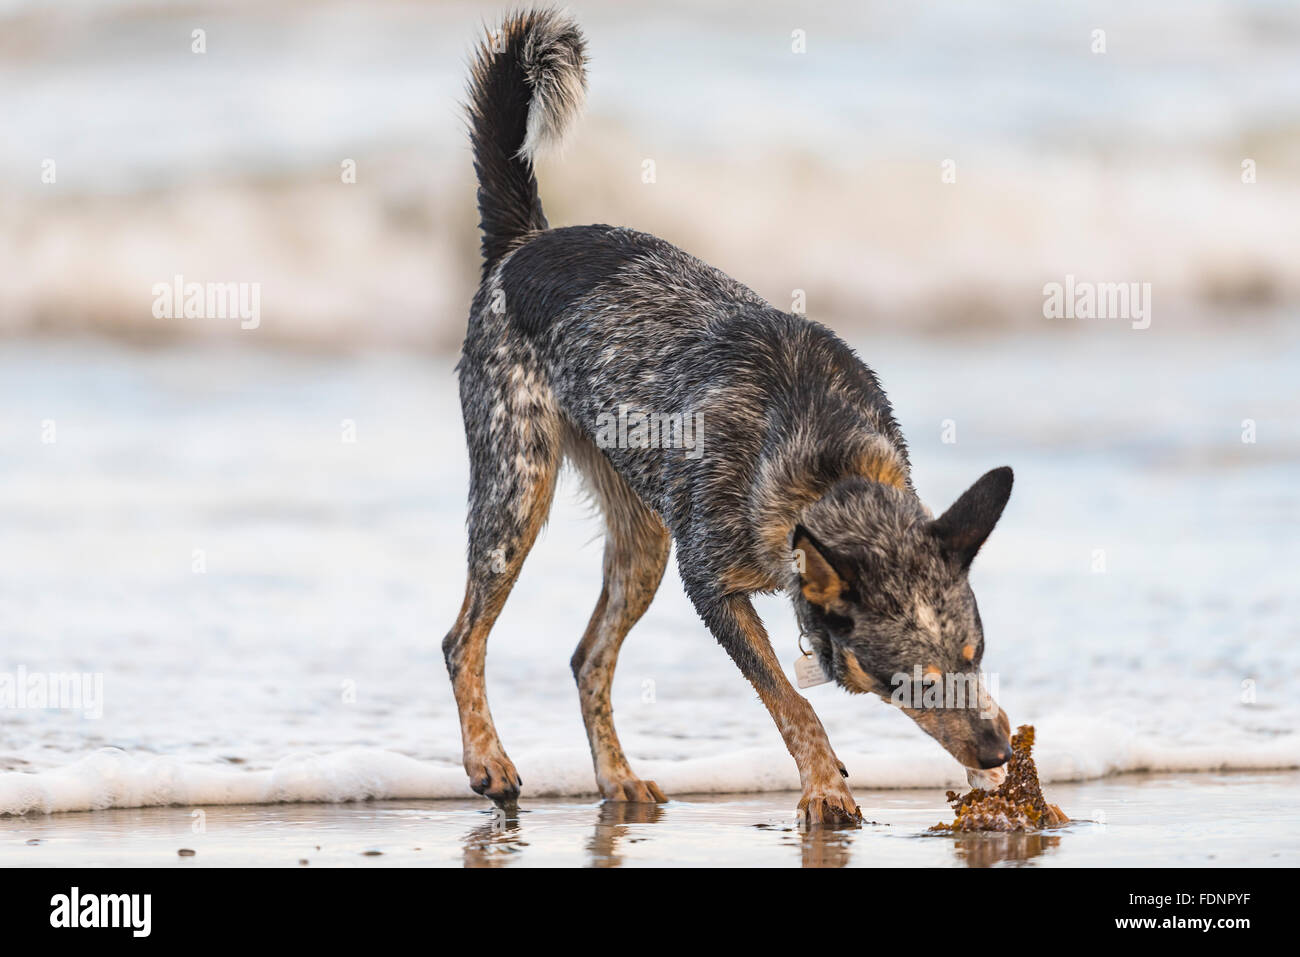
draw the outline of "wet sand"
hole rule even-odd
[[[527,798],[516,815],[494,813],[485,802],[456,800],[109,810],[0,819],[0,867],[30,866],[187,867],[260,866],[467,866],[472,867],[585,866],[929,866],[1295,866],[1300,863],[1300,831],[1291,805],[1300,786],[1300,772],[1128,776],[1046,787],[1047,795],[1075,819],[1070,825],[1042,833],[954,836],[926,834],[928,826],[951,818],[939,791],[866,791],[856,794],[868,823],[859,829],[798,829],[792,819],[796,793],[684,796],[660,807],[599,804],[594,800]]]

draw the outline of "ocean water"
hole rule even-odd
[[[1085,3],[980,0],[790,3],[668,0],[651,5],[592,0],[572,5],[590,41],[589,104],[562,157],[545,159],[538,173],[551,223],[615,222],[653,231],[717,265],[780,305],[801,290],[846,329],[901,328],[1035,327],[1044,284],[1072,275],[1096,281],[1151,282],[1162,302],[1223,316],[1225,303],[1293,310],[1300,299],[1300,237],[1286,213],[1300,205],[1300,9],[1284,0],[1095,0]],[[496,21],[510,2],[207,0],[0,0],[0,124],[10,143],[0,154],[0,242],[10,267],[0,275],[0,333],[118,331],[140,337],[201,338],[203,326],[155,322],[149,289],[180,274],[196,281],[260,282],[278,339],[312,346],[422,348],[454,345],[476,275],[472,172],[462,113],[466,58],[483,23]],[[340,182],[344,159],[357,162],[356,184]],[[206,30],[206,53],[191,52],[193,30]],[[1106,30],[1106,53],[1091,52],[1096,29]],[[1244,161],[1255,163],[1256,181],[1242,182]],[[952,161],[956,182],[940,181],[944,162]],[[655,162],[655,183],[642,182],[646,160]]]
[[[119,809],[72,815],[29,815],[0,825],[0,863],[25,867],[420,867],[710,867],[722,860],[735,867],[1108,867],[1135,866],[1286,867],[1300,861],[1300,833],[1279,821],[1278,806],[1288,804],[1300,782],[1300,771],[1268,771],[1195,774],[1144,774],[1050,785],[1049,796],[1075,815],[1070,825],[1036,833],[932,834],[927,829],[952,815],[937,791],[858,789],[855,794],[868,820],[859,828],[800,828],[792,820],[798,792],[690,796],[661,806],[595,802],[581,797],[529,798],[517,815],[495,813],[484,799],[396,800],[343,805],[295,804]]]
[[[1300,11],[1284,0],[1162,0],[1137,6],[1117,0],[1050,6],[1028,0],[928,0],[907,4],[838,0],[800,9],[770,0],[672,0],[633,12],[616,0],[590,0],[570,7],[590,38],[591,111],[626,122],[646,147],[673,153],[672,146],[730,157],[803,145],[851,172],[873,147],[900,156],[964,149],[1041,160],[1088,153],[1212,153],[1264,133],[1259,144],[1292,135],[1300,109]],[[78,191],[146,191],[210,174],[272,175],[396,145],[443,149],[463,143],[459,104],[467,55],[483,24],[495,23],[511,5],[490,0],[424,4],[333,0],[307,6],[275,0],[2,0],[0,16],[12,38],[0,48],[0,74],[16,87],[0,106],[0,120],[18,135],[0,163],[13,189],[42,191],[30,168],[49,155],[67,162],[68,184]],[[206,53],[191,52],[191,31],[206,30]],[[1093,54],[1093,30],[1106,32],[1106,52]],[[804,53],[793,54],[794,31],[801,31]]]
[[[103,681],[95,709],[0,708],[0,814],[148,805],[467,797],[455,709],[438,647],[462,599],[466,462],[451,360],[385,353],[324,357],[242,347],[217,337],[208,346],[137,350],[95,342],[6,341],[0,356],[0,674],[87,673]],[[1300,337],[1291,326],[1242,324],[1210,338],[1158,315],[1148,331],[1099,322],[1028,338],[859,337],[854,344],[883,379],[911,444],[920,495],[939,511],[987,468],[1010,463],[1018,476],[1010,506],[973,569],[989,649],[985,661],[1012,722],[1038,726],[1038,766],[1045,781],[1092,779],[1123,771],[1300,768],[1300,708],[1290,690],[1300,678],[1300,492],[1296,482],[1300,453]],[[797,789],[796,770],[755,694],[697,619],[671,566],[654,605],[626,641],[612,692],[619,731],[635,768],[673,794]],[[568,661],[599,591],[600,529],[570,477],[489,643],[488,689],[498,729],[530,795],[591,795],[595,789]],[[940,747],[887,705],[824,686],[807,691],[858,789],[955,786],[963,772]],[[779,658],[794,661],[797,636],[784,598],[758,600]],[[1244,420],[1254,422],[1255,442],[1242,442]]]

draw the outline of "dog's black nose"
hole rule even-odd
[[[1007,762],[1011,754],[1010,743],[1005,739],[1000,738],[987,744],[980,745],[977,756],[980,768],[986,770],[1000,766]]]

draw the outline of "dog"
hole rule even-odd
[[[571,661],[600,793],[608,801],[663,802],[659,786],[634,774],[614,729],[609,691],[620,645],[655,596],[675,541],[681,580],[698,614],[766,705],[799,769],[802,791],[797,812],[806,823],[853,824],[862,818],[819,717],[785,677],[750,596],[785,590],[811,649],[807,664],[849,692],[887,696],[968,769],[1000,769],[1010,756],[1009,720],[986,693],[960,707],[895,698],[899,675],[978,677],[985,641],[967,570],[1007,504],[1014,476],[1008,467],[985,473],[937,520],[914,492],[906,444],[876,376],[829,328],[779,310],[733,279],[655,236],[607,224],[551,228],[543,213],[533,166],[539,149],[557,144],[582,107],[586,90],[585,39],[568,15],[547,9],[513,13],[473,54],[466,103],[480,215],[482,271],[457,369],[470,464],[467,588],[458,618],[442,644],[461,724],[464,765],[473,790],[505,805],[517,801],[522,782],[496,734],[486,696],[484,672],[487,637],[548,514],[562,461],[575,464],[605,518],[604,587]],[[679,438],[678,422],[697,422],[695,444],[706,438],[704,455],[647,440],[643,424],[651,414],[669,423],[668,439]],[[638,421],[611,438],[609,421]]]

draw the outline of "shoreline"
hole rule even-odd
[[[0,867],[281,867],[710,866],[722,859],[735,866],[1241,866],[1295,866],[1300,863],[1300,828],[1279,826],[1277,810],[1300,786],[1300,771],[1268,772],[1130,773],[1097,780],[1046,785],[1047,796],[1075,819],[1068,825],[1037,832],[947,835],[926,833],[930,825],[952,819],[940,790],[864,790],[856,795],[868,823],[857,829],[799,829],[792,820],[797,793],[684,795],[661,806],[617,805],[566,798],[523,798],[518,814],[496,814],[486,801],[455,799],[120,809],[11,817],[0,820]]]

